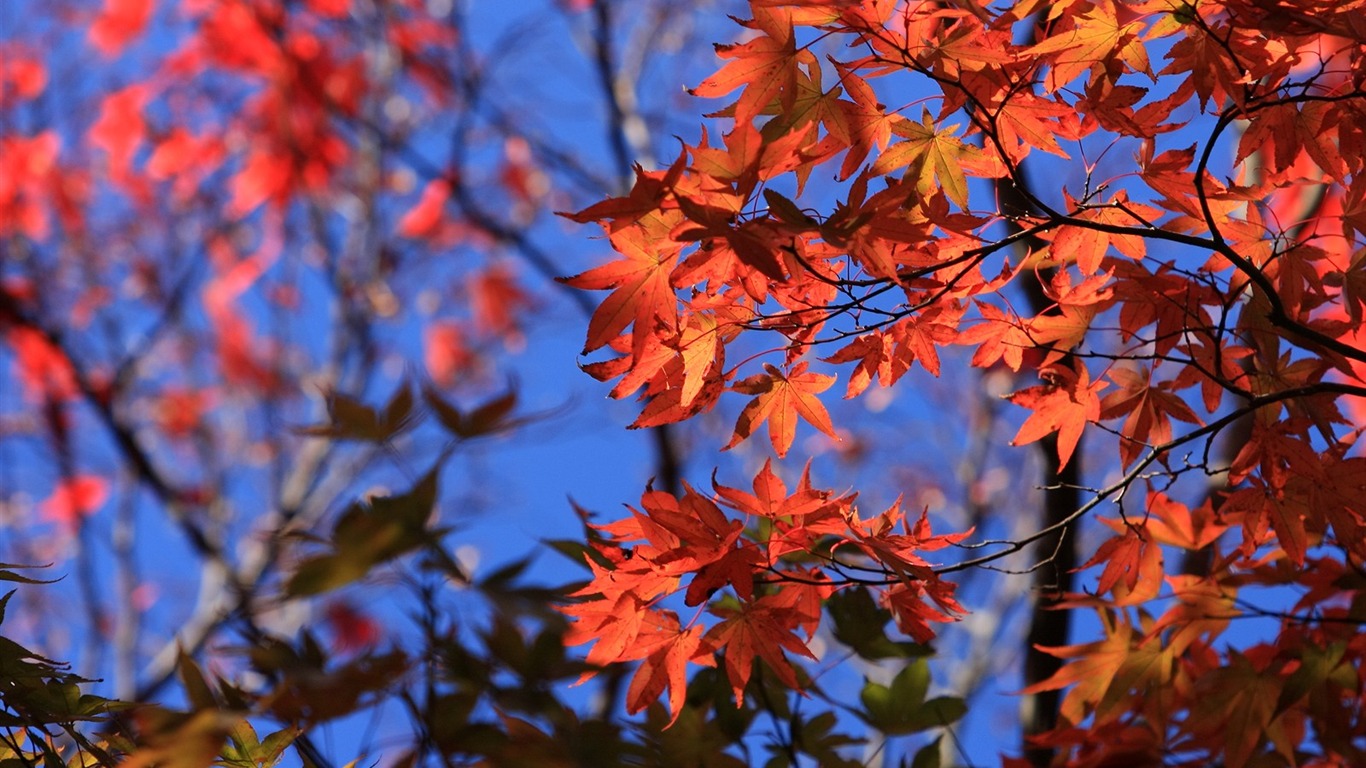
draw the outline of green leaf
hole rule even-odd
[[[286,728],[270,734],[263,740],[253,754],[253,758],[261,765],[268,768],[279,763],[284,753],[300,735],[301,731],[296,728]]]
[[[889,687],[867,680],[860,696],[864,709],[859,715],[879,731],[891,735],[905,735],[952,723],[962,717],[966,710],[963,700],[955,697],[938,697],[925,702],[925,696],[930,682],[928,664],[922,659],[917,659],[906,666],[893,680]]]
[[[940,768],[941,764],[940,756],[942,736],[918,750],[911,764],[911,768]]]
[[[217,702],[209,685],[206,681],[201,670],[194,660],[181,649],[179,653],[177,673],[180,678],[187,698],[195,710],[217,708]]]
[[[55,583],[58,579],[50,580],[46,580],[36,579],[18,574],[9,569],[24,569],[45,568],[50,566],[12,564],[10,563],[0,563],[0,581],[4,581],[28,584],[48,584]]]
[[[1301,664],[1287,679],[1279,697],[1275,712],[1279,714],[1287,710],[1328,680],[1334,669],[1341,664],[1346,648],[1346,643],[1340,642],[1324,647],[1305,645],[1301,654]]]
[[[880,660],[890,658],[928,657],[933,651],[928,646],[909,642],[890,640],[886,629],[891,620],[890,613],[876,605],[868,589],[860,587],[837,591],[826,603],[833,622],[833,634],[836,639],[853,650],[861,657],[868,660]]]
[[[492,434],[514,425],[505,419],[516,405],[517,397],[515,390],[509,390],[508,392],[474,408],[464,419],[465,432],[460,436],[468,438]]]
[[[958,697],[937,697],[928,701],[919,709],[914,714],[910,720],[911,731],[920,731],[952,724],[962,718],[966,713],[967,709],[965,701]]]
[[[402,495],[372,498],[368,503],[356,502],[342,514],[334,528],[331,542],[334,551],[307,559],[298,568],[286,585],[286,594],[294,597],[320,594],[364,578],[372,568],[425,546],[435,546],[443,532],[427,528],[437,494],[438,463],[411,489]]]
[[[930,682],[930,676],[928,664],[922,659],[917,659],[904,667],[893,680],[891,686],[891,693],[900,702],[910,703],[912,709],[918,709],[924,701]]]
[[[292,597],[300,597],[317,595],[340,588],[363,578],[368,574],[373,564],[352,558],[335,555],[324,555],[305,560],[297,569],[286,585],[286,593]]]
[[[815,758],[818,764],[824,768],[861,768],[863,762],[845,757],[837,752],[839,748],[860,744],[862,740],[845,734],[832,732],[837,724],[836,714],[831,711],[825,711],[804,722],[795,715],[792,724],[792,737],[796,749]]]
[[[326,403],[330,419],[327,424],[302,427],[295,430],[298,434],[346,440],[380,443],[387,442],[413,425],[413,396],[409,384],[405,380],[381,411],[367,406],[357,399],[333,390],[326,394]]]
[[[428,387],[423,390],[424,399],[436,415],[439,422],[450,434],[460,439],[470,439],[500,433],[518,425],[519,420],[511,420],[507,418],[517,403],[517,394],[515,388],[475,407],[467,413],[445,400],[435,391]]]

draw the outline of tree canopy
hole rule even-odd
[[[1352,766],[1366,762],[1363,696],[1366,458],[1355,446],[1366,417],[1366,344],[1359,339],[1366,287],[1366,1],[753,0],[733,8],[680,2],[560,1],[515,19],[497,39],[477,4],[407,0],[223,0],[182,4],[109,0],[37,10],[0,41],[0,332],[8,368],[0,447],[8,456],[4,580],[22,582],[0,641],[0,759],[75,765],[341,765],[352,759],[396,765],[1056,765]],[[608,422],[625,448],[598,458],[637,485],[623,513],[564,501],[574,537],[527,538],[533,553],[567,555],[553,580],[529,558],[481,569],[463,539],[469,509],[509,507],[556,469],[507,458],[514,481],[496,477],[499,446],[534,445],[572,418]],[[1000,691],[1016,693],[1018,733],[1002,740]],[[632,406],[544,397],[580,386]],[[553,345],[567,354],[563,367],[518,355]],[[565,57],[538,63],[542,37]],[[368,731],[340,752],[333,734]]]

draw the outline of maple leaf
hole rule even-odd
[[[592,315],[583,352],[588,353],[609,343],[628,326],[634,324],[633,351],[638,358],[644,349],[646,335],[659,331],[672,336],[677,326],[677,300],[669,281],[670,273],[677,260],[679,249],[676,244],[663,244],[649,239],[640,228],[630,227],[610,234],[612,245],[624,258],[560,281],[575,287],[592,290],[615,289]]]
[[[603,528],[619,538],[645,538],[654,546],[646,556],[655,570],[662,574],[694,574],[685,596],[685,605],[698,605],[723,586],[731,586],[742,599],[748,599],[753,595],[754,572],[764,559],[755,546],[739,540],[744,528],[740,521],[728,519],[716,504],[685,483],[685,492],[681,500],[660,491],[649,490],[641,498],[643,513],[634,512],[633,525],[614,524]]]
[[[140,85],[133,85],[115,92],[105,97],[101,103],[99,115],[88,133],[91,144],[106,153],[115,179],[120,180],[127,178],[131,171],[134,154],[145,139],[146,127],[142,112],[149,95],[148,87]]]
[[[1150,636],[1154,638],[1166,632],[1168,645],[1174,656],[1181,657],[1195,643],[1211,644],[1228,626],[1231,618],[1241,615],[1236,604],[1237,586],[1226,581],[1186,574],[1178,574],[1166,578],[1176,602],[1151,625]]]
[[[1240,99],[1243,86],[1237,66],[1230,59],[1231,53],[1216,34],[1181,35],[1164,56],[1171,61],[1158,75],[1189,73],[1189,78],[1183,81],[1187,90],[1191,95],[1198,96],[1201,110],[1205,110],[1212,100],[1216,105],[1231,97]]]
[[[88,40],[105,56],[111,58],[117,56],[130,42],[141,34],[149,22],[153,8],[153,0],[105,0],[103,7],[88,31]]]
[[[1172,438],[1171,419],[1192,424],[1203,423],[1180,397],[1172,392],[1173,383],[1169,381],[1154,384],[1150,378],[1153,369],[1145,366],[1137,370],[1118,366],[1110,368],[1108,375],[1121,389],[1107,395],[1101,402],[1101,421],[1126,416],[1121,429],[1120,453],[1122,465],[1125,469],[1147,448],[1168,443]]]
[[[1079,725],[1090,711],[1099,723],[1114,718],[1122,712],[1125,698],[1133,688],[1145,689],[1166,684],[1172,674],[1173,660],[1169,649],[1163,650],[1157,642],[1139,643],[1132,628],[1121,620],[1102,614],[1105,638],[1096,642],[1060,647],[1038,646],[1039,650],[1061,659],[1071,660],[1051,677],[1020,690],[1023,695],[1073,686],[1063,698],[1059,713],[1071,725]]]
[[[732,60],[689,92],[693,95],[709,99],[724,96],[739,88],[745,88],[735,107],[736,122],[744,125],[781,95],[785,100],[784,107],[789,109],[797,91],[797,64],[799,57],[789,13],[775,7],[764,10],[756,7],[753,26],[763,26],[765,33],[745,43],[715,46],[717,56]]]
[[[37,241],[45,240],[49,234],[49,220],[47,206],[43,204],[42,184],[56,168],[60,140],[54,131],[48,130],[30,137],[8,136],[0,139],[0,233],[8,234],[17,232]]]
[[[42,61],[36,58],[6,51],[5,57],[0,58],[0,85],[19,99],[33,99],[43,92],[48,82],[48,72]]]
[[[844,398],[848,399],[856,397],[865,391],[875,377],[883,387],[889,386],[910,369],[910,362],[893,354],[895,338],[884,331],[873,331],[857,337],[847,345],[821,360],[828,363],[837,364],[859,361],[851,373]]]
[[[178,179],[177,194],[189,195],[196,176],[216,169],[225,155],[224,144],[214,135],[194,135],[184,128],[176,127],[162,136],[147,160],[146,169],[148,177],[160,180]]]
[[[1250,115],[1251,123],[1240,139],[1236,162],[1241,162],[1254,152],[1264,158],[1272,173],[1290,168],[1300,156],[1307,155],[1321,169],[1332,178],[1343,179],[1347,174],[1347,169],[1341,154],[1334,141],[1334,133],[1325,129],[1326,105],[1311,102],[1302,105],[1294,103],[1272,104]]]
[[[1075,369],[1062,365],[1054,365],[1040,372],[1050,382],[1021,390],[1009,396],[1010,402],[1033,410],[1012,440],[1012,445],[1028,444],[1056,431],[1059,469],[1067,465],[1087,423],[1097,421],[1101,412],[1101,404],[1097,393],[1108,385],[1103,381],[1091,382],[1085,365],[1077,360]]]
[[[900,168],[910,166],[908,172],[916,178],[919,191],[928,196],[936,187],[936,182],[952,202],[965,210],[968,206],[968,190],[964,168],[980,167],[987,159],[980,150],[956,137],[957,125],[938,129],[928,110],[924,110],[920,124],[906,119],[895,122],[891,130],[905,140],[890,145],[872,166],[872,174],[883,175]]]
[[[1145,525],[1126,525],[1123,521],[1101,519],[1105,523],[1120,534],[1102,543],[1088,561],[1078,568],[1083,570],[1101,563],[1106,563],[1096,588],[1098,594],[1107,593],[1122,585],[1123,589],[1115,592],[1115,604],[1123,606],[1143,603],[1155,598],[1160,590],[1163,576],[1163,558],[1161,549],[1147,533]]]
[[[786,484],[772,470],[772,459],[766,459],[765,464],[755,476],[752,484],[753,494],[718,484],[713,475],[713,487],[724,504],[746,514],[773,519],[781,517],[800,517],[817,512],[831,504],[831,493],[824,491],[817,491],[810,486],[809,464],[804,471],[798,487],[791,495],[787,494]]]
[[[1001,104],[996,113],[996,123],[1003,142],[1011,152],[1011,159],[1019,163],[1027,153],[1018,147],[1022,144],[1040,149],[1065,159],[1070,158],[1057,143],[1057,137],[1061,130],[1062,121],[1075,115],[1075,108],[1065,103],[1048,100],[1024,90]]]
[[[832,438],[839,439],[829,418],[828,412],[817,396],[833,384],[836,377],[807,372],[808,365],[805,361],[797,363],[785,374],[776,367],[766,364],[764,373],[749,377],[733,384],[731,390],[756,396],[743,409],[737,422],[732,439],[724,448],[729,449],[751,436],[764,421],[768,421],[770,440],[779,459],[785,456],[793,441],[798,416]]]
[[[646,618],[651,612],[657,614],[655,623],[677,624],[676,619],[669,623],[668,618],[648,609],[638,597],[625,590],[609,599],[592,600],[582,603],[560,607],[561,611],[575,619],[563,642],[568,646],[594,642],[585,659],[588,664],[598,667],[632,658],[633,649],[639,647],[642,633],[649,634]],[[589,669],[577,680],[580,684],[591,678],[596,672]]]
[[[350,12],[351,0],[308,0],[308,6],[315,12],[322,16],[334,18],[343,18]]]
[[[797,568],[778,572],[782,579],[772,597],[775,609],[789,611],[789,617],[796,627],[802,630],[808,639],[814,636],[821,622],[826,601],[834,594],[835,587],[824,572],[817,568]]]
[[[1013,320],[1002,310],[992,305],[974,301],[982,320],[960,331],[954,343],[966,345],[978,345],[971,360],[972,366],[986,368],[1002,360],[1012,371],[1019,371],[1023,363],[1024,350],[1034,346],[1027,332],[1021,328],[1019,322]]]
[[[1137,38],[1143,26],[1141,22],[1122,23],[1117,15],[1098,8],[1094,11],[1073,16],[1075,27],[1056,33],[1032,47],[1029,53],[1049,61],[1052,65],[1045,79],[1046,90],[1052,94],[1088,70],[1103,71],[1108,60],[1118,58],[1137,71],[1153,76],[1145,47]]]
[[[503,263],[497,263],[466,278],[466,283],[475,330],[483,334],[498,337],[511,346],[515,346],[521,342],[521,333],[518,326],[518,316],[535,306],[532,298],[519,284],[515,274]]]
[[[104,478],[93,475],[81,474],[62,480],[48,497],[38,506],[43,519],[58,523],[73,531],[81,525],[85,519],[96,512],[103,506],[109,495],[108,484]]]
[[[80,392],[75,369],[65,353],[38,330],[24,326],[12,326],[5,332],[5,338],[14,354],[14,364],[26,401],[32,404],[40,404],[46,401],[64,402],[77,396]]]
[[[608,222],[609,232],[633,224],[644,218],[657,214],[662,202],[672,193],[687,168],[688,151],[685,146],[668,169],[648,172],[639,165],[633,166],[636,177],[627,198],[608,198],[577,212],[560,212],[559,215],[579,223],[602,221]]]
[[[323,614],[333,633],[333,649],[342,653],[364,650],[375,646],[381,638],[381,629],[375,619],[348,603],[339,600],[328,603]]]
[[[783,650],[815,660],[815,656],[792,631],[793,621],[790,609],[770,594],[751,601],[742,601],[737,608],[732,604],[713,605],[709,610],[724,620],[709,630],[704,638],[719,651],[724,650],[725,666],[735,697],[737,707],[743,706],[744,690],[750,678],[754,660],[757,655],[787,688],[796,689],[801,686]]]
[[[869,557],[891,569],[901,580],[926,579],[932,576],[928,563],[920,556],[920,552],[936,551],[960,542],[972,533],[971,529],[962,533],[934,535],[928,517],[928,509],[924,510],[912,528],[906,530],[905,516],[901,508],[901,500],[899,497],[887,510],[867,521],[860,519],[856,511],[849,513],[849,528],[853,535],[849,540]],[[894,533],[899,525],[905,532],[900,534]]]
[[[885,589],[879,599],[892,614],[898,628],[918,643],[924,644],[933,640],[937,634],[930,622],[947,623],[959,620],[955,614],[967,613],[952,596],[957,585],[941,579],[933,578],[926,581],[904,580]]]
[[[749,599],[753,596],[756,573],[767,564],[767,558],[753,544],[737,543],[721,550],[720,556],[702,565],[691,568],[695,573],[684,595],[684,604],[691,607],[698,605],[709,599],[719,590],[727,586],[731,587],[741,599]]]
[[[205,414],[215,402],[214,393],[207,391],[172,387],[162,391],[155,399],[155,419],[162,430],[171,438],[185,438],[191,436],[202,423]]]
[[[410,238],[432,237],[439,229],[444,213],[446,204],[451,194],[451,187],[449,181],[442,179],[434,179],[425,185],[417,203],[400,218],[397,227],[397,232],[400,236]]]
[[[687,691],[686,671],[688,662],[692,661],[709,666],[715,665],[708,648],[703,644],[702,626],[694,626],[682,631],[642,661],[626,691],[626,703],[628,714],[634,714],[642,710],[659,698],[665,691],[669,691],[668,706],[671,714],[669,725],[674,725],[682,711]]]
[[[1208,716],[1193,724],[1197,732],[1220,740],[1223,751],[1223,763],[1231,768],[1242,768],[1249,763],[1258,749],[1268,738],[1276,711],[1276,706],[1286,683],[1286,677],[1265,668],[1247,655],[1230,649],[1228,665],[1211,671],[1201,678],[1199,694]]]
[[[713,379],[713,373],[724,368],[724,348],[715,315],[703,313],[696,313],[689,316],[680,336],[679,345],[683,368],[683,383],[677,407],[685,409],[694,403],[706,384]]]
[[[1151,492],[1146,503],[1147,514],[1146,530],[1159,543],[1196,551],[1202,549],[1217,540],[1228,527],[1216,518],[1209,500],[1194,510],[1160,492]]]
[[[888,115],[883,105],[879,103],[872,88],[848,66],[837,62],[841,84],[853,101],[837,101],[837,110],[826,123],[827,129],[840,145],[847,146],[848,150],[838,174],[840,180],[846,179],[855,172],[868,156],[874,147],[881,151],[886,149],[891,138],[893,125],[903,118],[897,115]]]
[[[1244,536],[1242,551],[1249,557],[1259,547],[1267,543],[1268,525],[1275,534],[1274,542],[1279,544],[1288,558],[1298,567],[1304,564],[1307,551],[1316,541],[1312,540],[1306,526],[1306,519],[1317,518],[1301,498],[1268,488],[1255,476],[1250,487],[1238,490],[1228,496],[1218,511],[1222,519],[1241,520]]]
[[[446,389],[478,369],[479,358],[466,339],[466,334],[458,323],[446,320],[432,323],[423,331],[423,358],[426,370],[438,387]]]
[[[281,205],[287,200],[295,179],[291,155],[287,153],[263,147],[254,147],[248,154],[240,169],[233,177],[230,187],[232,196],[229,209],[235,216],[244,217],[269,200]]]
[[[1102,308],[1095,304],[1082,305],[1062,304],[1056,313],[1041,314],[1028,321],[1023,330],[1032,346],[1048,350],[1040,364],[1041,368],[1054,365],[1085,340],[1092,322]]]

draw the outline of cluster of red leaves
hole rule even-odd
[[[110,244],[109,256],[80,277],[98,286],[69,294],[68,263],[54,263],[54,279],[39,290],[7,277],[0,295],[0,336],[13,353],[8,360],[28,402],[62,404],[99,389],[100,380],[79,382],[77,372],[97,365],[68,359],[72,337],[55,341],[33,325],[41,307],[71,306],[72,330],[80,330],[104,309],[161,312],[164,305],[188,300],[174,292],[197,291],[206,326],[187,355],[204,354],[224,387],[215,389],[196,376],[160,381],[147,396],[153,421],[175,440],[191,435],[221,393],[283,398],[300,382],[285,358],[288,343],[263,326],[261,304],[293,312],[301,309],[297,275],[282,275],[278,264],[294,259],[293,212],[302,201],[316,212],[330,212],[339,194],[403,192],[403,173],[356,173],[352,149],[362,105],[399,86],[373,83],[372,41],[352,32],[361,11],[352,0],[313,0],[286,4],[268,0],[194,0],[177,4],[148,0],[104,0],[62,20],[88,22],[84,41],[104,60],[124,59],[140,77],[91,98],[90,113],[37,132],[19,111],[51,85],[53,63],[37,41],[0,41],[0,106],[12,124],[0,141],[0,239],[21,238],[74,264],[59,244],[88,245],[116,216],[211,215],[218,223],[196,235],[209,264],[207,274],[177,275],[183,264],[158,261],[157,228],[148,227]],[[452,385],[480,369],[481,344],[520,344],[520,322],[532,303],[514,271],[499,262],[462,275],[464,287],[456,291],[468,321],[439,317],[424,326],[429,371],[441,385]],[[384,6],[384,35],[404,67],[393,75],[429,88],[434,103],[449,102],[454,85],[423,60],[447,54],[453,41],[451,25],[418,0],[397,0]],[[427,240],[423,247],[448,244],[458,226],[447,217],[448,181],[431,178],[417,207],[399,220],[396,235]],[[336,286],[345,297],[386,318],[403,309],[385,283],[394,256],[385,250],[372,272]],[[502,172],[513,196],[529,205],[544,197],[546,180],[525,144],[509,143]],[[125,261],[122,246],[150,254]],[[201,359],[183,368],[198,373]]]
[[[626,707],[633,713],[645,708],[667,690],[674,719],[680,713],[686,689],[686,670],[689,662],[713,666],[722,657],[738,704],[742,700],[756,657],[789,689],[802,687],[786,653],[813,658],[806,644],[820,625],[824,600],[849,581],[844,569],[878,565],[897,575],[881,597],[901,629],[923,643],[935,636],[929,623],[955,621],[963,609],[953,598],[953,585],[940,579],[919,555],[960,541],[966,534],[934,536],[925,515],[908,525],[898,505],[869,520],[860,519],[852,496],[814,489],[806,472],[792,493],[767,463],[752,481],[752,492],[714,483],[711,498],[688,486],[681,497],[648,489],[630,518],[598,527],[608,538],[594,547],[589,563],[595,578],[574,596],[582,600],[562,609],[576,620],[566,643],[595,642],[586,659],[592,665],[642,660],[629,689]],[[669,604],[681,592],[683,607],[697,608],[686,623]],[[708,627],[701,617],[704,611],[719,620]]]
[[[1096,595],[1076,600],[1108,616],[1106,640],[1055,652],[1076,661],[1036,690],[1069,686],[1064,728],[1046,738],[1073,765],[1099,765],[1126,749],[1189,753],[1241,766],[1266,747],[1293,761],[1306,733],[1333,734],[1323,752],[1350,762],[1364,725],[1353,712],[1365,646],[1310,615],[1284,621],[1277,642],[1241,654],[1213,649],[1239,583],[1298,584],[1357,607],[1359,584],[1331,588],[1310,570],[1316,550],[1336,553],[1335,573],[1366,559],[1359,459],[1349,457],[1356,435],[1337,403],[1364,394],[1360,348],[1366,199],[1366,3],[1230,0],[1193,5],[1167,0],[1023,0],[1018,3],[752,0],[745,43],[717,48],[724,65],[692,92],[736,100],[713,116],[734,120],[718,147],[705,135],[664,170],[639,172],[630,196],[603,201],[570,217],[603,225],[620,259],[566,280],[580,289],[612,291],[591,319],[585,353],[609,347],[615,357],[586,367],[599,380],[618,378],[613,397],[641,393],[640,427],[687,419],[712,408],[726,391],[747,397],[727,448],[746,440],[765,422],[779,458],[791,450],[798,421],[837,435],[819,395],[835,382],[806,356],[815,344],[843,344],[823,362],[851,368],[846,396],[898,382],[917,363],[937,376],[945,346],[969,346],[973,365],[1035,369],[1042,381],[1009,397],[1029,412],[1013,441],[1024,445],[1054,434],[1059,465],[1072,461],[1083,435],[1109,424],[1123,477],[1099,498],[1117,497],[1188,444],[1214,473],[1210,442],[1238,418],[1253,421],[1252,436],[1228,468],[1231,489],[1195,514],[1159,493],[1089,560],[1102,571]],[[748,533],[691,489],[683,502],[648,493],[644,512],[606,529],[619,539],[650,543],[599,565],[574,639],[598,641],[591,662],[643,659],[687,635],[650,669],[668,669],[676,700],[683,658],[707,658],[727,636],[715,629],[697,638],[657,602],[691,573],[690,604],[725,586],[739,599],[717,615],[763,627],[762,657],[791,684],[781,648],[800,653],[799,617],[771,608],[788,587],[772,550],[835,553],[850,545],[898,580],[885,596],[906,632],[923,639],[934,613],[922,593],[950,613],[957,608],[915,554],[927,541],[860,526],[845,511],[820,518],[837,544],[822,551],[806,525]],[[1068,161],[1087,143],[1132,147],[1138,164],[1124,178],[1095,183],[1098,165],[1086,159],[1084,188],[1030,187],[1021,164],[1037,152]],[[782,361],[751,374],[725,364],[728,344],[760,329],[785,336]],[[895,74],[919,75],[937,107],[889,109],[875,96],[875,80]],[[1172,573],[1162,551],[1208,548],[1226,528],[1243,536],[1206,574]],[[802,190],[821,166],[848,185],[832,212],[805,209],[776,188]],[[1018,312],[1008,293],[1023,281],[1037,281],[1050,306],[1032,315]],[[983,207],[988,187],[1023,189],[1024,205]],[[753,649],[726,653],[738,696]],[[1199,111],[1207,131],[1194,146],[1172,138]],[[665,686],[656,680],[633,687],[633,709]],[[1174,603],[1154,620],[1141,608],[1160,594]],[[1213,170],[1220,148],[1233,154],[1227,174]],[[1218,711],[1199,709],[1218,685]],[[899,611],[897,588],[915,596]]]

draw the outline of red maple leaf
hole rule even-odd
[[[117,56],[129,42],[140,35],[149,22],[153,8],[153,0],[105,0],[103,8],[87,32],[90,43],[105,56],[111,58]]]
[[[671,336],[677,331],[677,299],[669,282],[670,272],[677,260],[679,246],[675,243],[664,243],[651,239],[639,228],[631,227],[613,233],[610,237],[613,247],[625,258],[614,261],[560,281],[575,287],[590,290],[614,290],[597,309],[590,320],[584,354],[611,343],[627,326],[634,324],[633,349],[637,357],[644,348],[646,335],[658,332]]]
[[[88,133],[91,144],[107,154],[111,174],[115,180],[123,180],[130,174],[134,155],[145,138],[146,126],[141,113],[149,95],[147,86],[133,85],[115,92],[105,97],[101,103],[99,115]]]
[[[400,236],[410,238],[425,238],[432,237],[439,232],[446,205],[451,193],[450,183],[444,179],[435,179],[425,185],[417,203],[400,218],[397,227],[397,232]]]
[[[765,33],[747,42],[733,45],[716,45],[717,56],[731,60],[721,69],[690,91],[693,95],[705,98],[721,97],[739,88],[745,88],[735,107],[736,123],[746,124],[780,95],[789,106],[797,93],[797,63],[800,50],[796,47],[790,17],[781,9],[755,9],[755,18],[749,25],[760,29]]]
[[[71,362],[64,353],[39,331],[25,326],[10,327],[5,337],[14,354],[18,377],[22,387],[25,400],[31,403],[41,403],[47,400],[60,402],[72,399],[79,393],[79,386]]]
[[[1121,429],[1120,451],[1122,466],[1126,468],[1148,447],[1165,444],[1172,439],[1171,419],[1198,425],[1201,421],[1185,402],[1173,392],[1172,382],[1151,382],[1152,369],[1145,366],[1137,370],[1117,366],[1108,371],[1109,378],[1120,386],[1121,390],[1108,394],[1102,401],[1101,420],[1126,416]]]
[[[785,456],[793,441],[798,415],[831,438],[839,439],[829,418],[827,410],[816,395],[828,389],[835,382],[835,377],[807,372],[808,364],[803,361],[794,365],[787,375],[772,365],[765,365],[766,373],[752,376],[735,383],[731,390],[756,396],[742,411],[737,422],[732,440],[724,448],[729,449],[751,436],[764,421],[768,421],[770,439],[775,451],[780,458]]]
[[[1087,423],[1097,421],[1101,412],[1101,404],[1097,393],[1108,385],[1103,381],[1091,382],[1085,365],[1078,362],[1076,370],[1064,365],[1051,366],[1040,372],[1050,383],[1027,388],[1008,397],[1012,403],[1031,409],[1033,413],[1024,422],[1012,441],[1013,445],[1028,444],[1056,432],[1060,470],[1068,463]]]
[[[1097,594],[1104,594],[1122,585],[1123,589],[1116,592],[1116,605],[1127,605],[1141,603],[1156,597],[1160,589],[1164,573],[1161,549],[1143,527],[1125,525],[1122,521],[1103,519],[1106,524],[1119,531],[1119,535],[1104,542],[1080,569],[1085,569],[1105,562],[1105,567],[1098,581]]]
[[[81,474],[62,480],[48,497],[40,505],[39,509],[43,519],[61,524],[69,530],[76,530],[85,519],[99,510],[108,498],[108,483],[103,477]]]
[[[800,687],[797,677],[786,656],[784,650],[813,659],[817,658],[794,633],[795,623],[791,609],[777,602],[775,597],[767,595],[754,600],[742,602],[738,608],[726,605],[713,606],[712,612],[724,619],[706,634],[705,638],[719,650],[724,648],[726,671],[736,698],[737,707],[743,705],[744,690],[751,675],[754,658],[758,656],[786,687],[793,689]]]
[[[379,624],[370,616],[344,601],[333,601],[324,608],[324,616],[333,633],[332,647],[339,652],[360,651],[374,646],[379,642],[381,635]]]
[[[694,626],[679,633],[643,660],[635,673],[627,690],[626,703],[628,714],[635,714],[654,702],[665,690],[669,692],[668,705],[671,713],[670,726],[676,721],[682,710],[687,690],[686,668],[689,661],[709,666],[715,666],[707,645],[703,643],[702,626]]]

